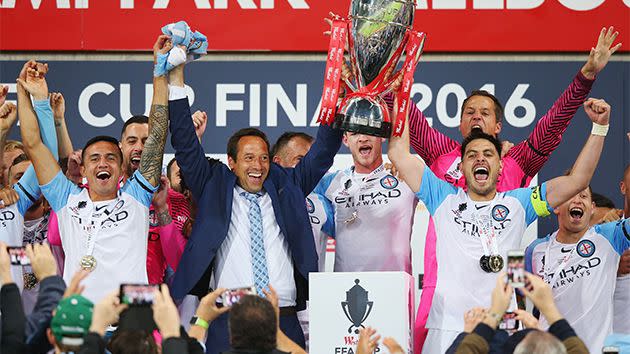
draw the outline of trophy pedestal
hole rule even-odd
[[[412,351],[414,316],[414,282],[412,276],[404,272],[323,272],[309,274],[309,345],[311,353],[348,353],[354,351],[359,337],[358,332],[360,328],[369,326],[375,328],[382,337],[393,337],[402,347],[406,354]],[[382,345],[377,353],[390,353]]]
[[[340,108],[340,113],[336,115],[333,123],[333,127],[346,131],[385,138],[389,138],[391,134],[392,125],[388,118],[389,114],[387,104],[379,97],[370,98],[372,97],[355,96],[347,100],[345,104]]]

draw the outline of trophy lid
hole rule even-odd
[[[415,0],[352,0],[350,7],[350,16],[352,23],[350,35],[352,36],[351,51],[352,62],[358,77],[358,84],[362,87],[367,86],[375,80],[393,56],[404,40],[406,31],[412,26],[415,9]]]

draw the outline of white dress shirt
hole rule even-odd
[[[216,264],[211,284],[212,288],[240,288],[254,285],[254,281],[251,262],[251,245],[250,223],[248,215],[250,206],[250,202],[240,194],[246,191],[237,185],[234,189],[231,218],[227,236],[221,245],[216,255]],[[270,282],[277,292],[280,307],[296,306],[296,287],[293,272],[293,265],[290,250],[276,220],[271,199],[267,193],[263,191],[258,201],[261,210],[263,223],[263,235],[268,272]]]

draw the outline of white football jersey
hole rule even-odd
[[[102,202],[92,202],[87,189],[78,187],[68,180],[60,171],[52,181],[40,188],[58,217],[60,235],[66,256],[64,266],[64,280],[69,284],[75,272],[79,271],[81,258],[87,254],[87,232],[95,232],[93,256],[96,260],[96,265],[91,274],[83,282],[85,286],[84,296],[95,303],[112,291],[118,288],[121,283],[134,283],[147,284],[146,260],[147,254],[147,236],[149,229],[149,209],[155,188],[138,171],[120,188],[116,199]],[[103,220],[99,225],[98,220]]]
[[[557,232],[535,241],[526,250],[526,269],[532,273],[551,281],[555,301],[560,311],[592,353],[601,352],[605,339],[613,331],[613,296],[615,289],[616,277],[620,256],[630,245],[630,224],[626,221],[597,225],[589,229],[576,244],[564,244],[557,241]],[[542,315],[539,323],[544,329],[550,326]]]
[[[306,205],[311,225],[318,257],[318,269],[320,272],[325,271],[327,244],[328,237],[333,232],[331,231],[334,227],[332,205],[325,197],[315,193],[311,193],[306,199]]]
[[[363,175],[355,173],[353,167],[345,170],[326,175],[316,187],[315,192],[324,196],[331,203],[334,213],[334,236],[336,241],[334,270],[340,272],[381,271],[405,271],[411,274],[411,254],[410,243],[413,218],[417,201],[413,192],[404,182],[393,176],[382,165],[369,174]]]
[[[497,273],[488,273],[481,269],[479,260],[485,254],[476,220],[482,217],[492,223],[498,252],[504,258],[504,270],[509,250],[518,249],[526,228],[540,215],[548,215],[550,211],[545,199],[546,188],[545,184],[531,189],[523,188],[497,194],[493,200],[485,202],[474,202],[463,189],[457,188],[435,176],[429,168],[425,168],[420,189],[416,196],[424,202],[433,218],[437,237],[436,252],[438,266],[437,284],[427,324],[428,328],[462,332],[464,328],[463,314],[472,307],[490,308],[491,294],[496,284]]]

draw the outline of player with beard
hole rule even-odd
[[[417,200],[413,192],[405,182],[400,181],[384,167],[382,155],[382,144],[385,139],[346,131],[343,136],[343,142],[350,150],[353,160],[353,167],[326,175],[320,182],[315,190],[316,193],[326,198],[326,202],[332,205],[334,228],[331,230],[336,241],[334,271],[343,272],[376,271],[403,271],[411,273],[411,250],[410,243],[413,220]]]
[[[541,277],[552,287],[555,301],[560,311],[575,330],[578,335],[593,353],[600,351],[607,336],[613,332],[613,315],[617,309],[613,307],[613,297],[621,254],[630,248],[630,224],[627,219],[593,226],[589,226],[595,207],[590,186],[554,210],[558,220],[559,229],[544,238],[537,239],[526,250],[526,267],[528,271]],[[544,328],[550,326],[545,318],[541,316],[539,324]],[[587,111],[591,116],[594,111]]]
[[[150,284],[160,284],[164,282],[165,273],[168,265],[175,271],[185,243],[185,239],[181,233],[183,224],[188,218],[191,213],[183,195],[169,188],[168,179],[162,176],[159,190],[154,196],[149,213],[150,225],[148,236],[147,263],[147,273]],[[123,126],[119,145],[123,155],[123,162],[124,178],[123,182],[130,178],[139,167],[140,161],[149,132],[148,116],[136,115],[127,120]],[[178,219],[177,223],[173,222]]]
[[[587,62],[578,73],[571,84],[558,99],[546,115],[541,118],[528,138],[508,151],[503,159],[506,171],[499,177],[498,190],[503,191],[527,186],[535,174],[539,171],[560,142],[563,134],[579,106],[586,98],[597,74],[604,68],[612,54],[618,49],[619,45],[611,47],[616,36],[611,27],[608,31],[602,30],[596,48],[590,54]],[[458,164],[461,160],[458,143],[431,128],[419,110],[413,110],[410,121],[411,133],[411,143],[415,150],[428,164],[437,176],[457,186],[465,186],[464,176],[458,172]],[[486,133],[495,136],[501,132],[503,109],[497,99],[484,91],[475,91],[467,98],[462,106],[460,130],[464,137],[468,135],[472,129],[480,129]],[[437,263],[435,261],[435,239],[434,224],[430,222],[427,237],[425,255],[425,271],[421,303],[417,318],[416,331],[421,334],[423,326],[422,320],[427,317],[431,303],[432,294],[435,284]],[[416,339],[417,346],[423,337]]]
[[[522,188],[506,192],[497,192],[497,181],[504,166],[501,160],[501,144],[495,137],[476,130],[464,140],[461,150],[462,159],[460,170],[466,178],[466,189],[454,186],[438,178],[424,163],[409,152],[409,130],[405,128],[402,137],[390,138],[388,156],[398,169],[401,177],[425,204],[434,219],[437,238],[436,252],[439,264],[435,296],[428,320],[429,332],[422,353],[443,353],[465,326],[461,316],[471,307],[489,307],[488,301],[496,279],[495,273],[504,270],[506,251],[518,248],[525,229],[539,216],[548,216],[554,207],[560,205],[588,186],[600,156],[608,128],[609,108],[603,101],[590,99],[584,104],[593,122],[593,130],[575,163],[570,175],[556,178],[531,189]],[[496,313],[491,315],[499,319],[503,314]]]
[[[622,44],[613,45],[617,32],[611,27],[600,32],[597,44],[590,53],[587,61],[567,88],[544,116],[540,118],[528,138],[507,151],[502,158],[504,169],[497,182],[497,191],[504,191],[528,186],[531,180],[542,168],[552,153],[559,145],[563,134],[577,110],[587,97],[597,76],[607,64],[611,56]],[[459,171],[458,165],[461,161],[460,144],[430,126],[423,113],[411,104],[409,121],[411,145],[414,149],[438,177],[458,187],[466,186],[465,176]],[[502,129],[503,107],[495,96],[485,91],[474,91],[463,103],[461,109],[460,131],[463,138],[467,137],[473,129],[478,129],[487,134],[497,137]],[[433,222],[430,218],[426,236],[424,266],[423,288],[416,321],[414,351],[419,353],[426,334],[425,325],[429,312],[435,287],[438,266],[435,253],[436,236]]]
[[[3,207],[0,213],[0,240],[11,246],[23,246],[25,224],[32,226],[27,220],[32,220],[39,216],[41,209],[41,193],[34,168],[30,164],[24,155],[20,155],[13,160],[17,162],[14,166],[7,166],[7,174],[12,170],[8,167],[13,167],[12,181],[13,189],[18,196],[17,203],[7,200],[0,203]],[[42,126],[40,141],[54,153],[54,158],[58,158],[53,112],[48,99],[48,87],[44,77],[48,70],[47,65],[29,61],[23,67],[19,75],[20,80],[30,83],[36,82],[40,83],[32,90],[33,103],[30,97],[23,98],[24,103],[30,106],[38,122]],[[0,139],[4,142],[9,131],[17,117],[17,108],[11,103],[5,102],[0,109]],[[22,290],[24,286],[23,269],[27,275],[30,267],[25,268],[12,265],[11,269],[17,285]],[[4,146],[1,146],[0,151],[4,151]],[[18,161],[19,156],[23,157]],[[30,286],[34,285],[31,281]]]
[[[89,140],[83,149],[81,172],[88,182],[89,189],[76,186],[64,176],[49,149],[44,146],[39,136],[39,128],[27,94],[45,83],[40,80],[29,82],[18,78],[18,108],[21,125],[21,131],[26,151],[31,157],[39,181],[42,186],[42,192],[57,214],[60,232],[66,256],[64,279],[69,283],[70,277],[80,268],[93,273],[85,279],[85,297],[97,301],[121,283],[147,283],[146,261],[149,206],[154,192],[160,183],[162,160],[168,125],[168,85],[165,76],[153,77],[154,90],[149,123],[149,133],[141,159],[139,168],[120,189],[119,182],[123,174],[123,158],[117,139],[100,135]],[[154,45],[154,55],[168,51],[172,45],[167,36],[160,36]],[[34,74],[38,78],[37,71],[31,70]]]

